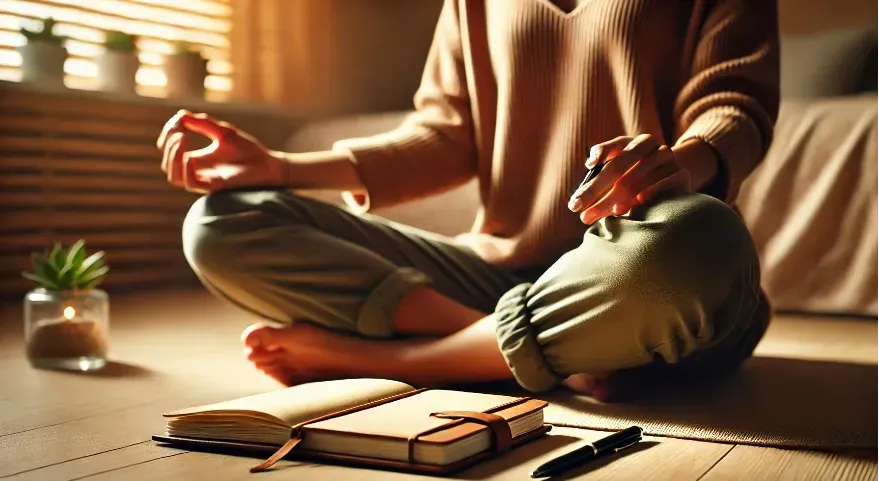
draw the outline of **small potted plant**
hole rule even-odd
[[[22,81],[41,85],[45,87],[60,88],[64,86],[64,64],[68,56],[67,51],[63,44],[64,38],[54,34],[55,20],[47,17],[42,23],[42,29],[34,31],[21,27],[20,32],[26,37],[26,44],[17,48],[22,58]]]
[[[193,45],[187,42],[176,42],[173,54],[165,57],[164,68],[167,80],[167,92],[169,97],[178,98],[203,98],[205,93],[205,79],[207,75],[207,61]]]
[[[135,94],[136,74],[140,64],[137,54],[137,37],[121,31],[111,31],[106,33],[104,45],[106,51],[97,57],[101,86],[102,90],[125,94]]]
[[[29,360],[34,367],[85,371],[99,369],[105,365],[108,351],[109,299],[107,293],[97,288],[109,270],[105,263],[103,250],[87,256],[85,241],[81,240],[66,248],[56,243],[51,251],[32,254],[33,272],[22,272],[23,276],[36,283],[37,287],[26,294],[24,302],[24,319],[26,352]]]

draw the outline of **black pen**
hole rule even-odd
[[[532,478],[548,477],[588,462],[603,455],[617,452],[633,445],[640,441],[643,431],[639,426],[632,426],[570,452],[541,465],[531,474]]]
[[[605,163],[599,163],[593,168],[588,170],[583,180],[574,191],[572,194],[572,196],[576,194],[580,189],[592,180],[598,175],[602,169]]]

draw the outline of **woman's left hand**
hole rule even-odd
[[[677,164],[674,151],[666,145],[661,145],[655,138],[648,134],[643,134],[633,138],[622,136],[606,142],[593,146],[585,165],[589,170],[602,163],[606,164],[596,177],[586,185],[578,189],[571,197],[568,206],[572,212],[579,213],[581,221],[585,224],[591,224],[609,215],[621,215],[627,213],[631,208],[644,203],[658,193],[670,190],[679,190],[690,191],[691,183],[689,172]]]

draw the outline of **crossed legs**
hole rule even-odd
[[[661,266],[680,263],[678,257],[694,257],[697,264],[717,253],[715,248],[689,254],[645,234],[637,224],[622,225],[615,243],[606,246],[607,232],[588,233],[582,246],[562,258],[534,283],[488,265],[465,248],[443,238],[375,218],[355,216],[339,208],[278,191],[223,193],[197,201],[186,221],[184,235],[187,258],[209,289],[273,323],[250,326],[242,336],[247,356],[260,370],[286,384],[341,377],[385,377],[424,386],[515,378],[526,388],[541,391],[561,382],[604,398],[613,397],[614,382],[601,382],[609,373],[651,364],[656,357],[673,364],[688,356],[706,365],[750,353],[748,344],[760,327],[755,321],[754,274],[749,253],[735,246],[741,239],[722,245],[730,261],[717,263],[720,288],[694,293],[688,286],[705,281],[699,272],[684,272],[683,288],[668,289],[649,279],[669,274]],[[721,237],[735,231],[719,206],[688,198],[663,212],[674,242],[681,242],[682,223],[721,217]],[[624,256],[629,243],[642,256],[669,257],[668,262],[617,262],[609,252]],[[738,314],[716,326],[710,309],[729,309],[727,290],[740,300],[734,307]],[[718,361],[700,354],[736,344]],[[702,295],[707,303],[693,302],[690,295]]]

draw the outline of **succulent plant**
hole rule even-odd
[[[61,291],[72,290],[87,290],[97,287],[110,269],[104,263],[104,251],[99,251],[87,257],[84,239],[80,240],[67,248],[63,247],[60,243],[56,243],[51,251],[32,254],[33,272],[22,272],[23,276],[45,289]]]
[[[53,32],[56,22],[52,16],[43,20],[43,28],[38,31],[29,30],[23,27],[20,28],[20,33],[25,36],[28,42],[32,42],[41,41],[60,45],[63,41],[64,37],[56,35]]]
[[[110,31],[106,33],[104,45],[108,51],[123,52],[134,52],[137,48],[136,44],[137,40],[137,36],[120,31]]]

